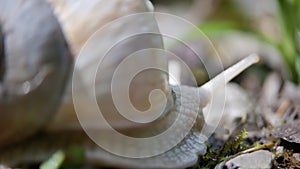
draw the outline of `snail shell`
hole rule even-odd
[[[49,0],[53,5],[72,49],[74,56],[77,57],[84,44],[93,33],[102,28],[111,21],[126,15],[142,12],[148,12],[154,9],[152,5],[149,1],[126,0],[122,1],[97,0],[89,3],[81,1],[74,2],[69,0],[58,1],[54,0]],[[118,45],[116,51],[120,51],[114,53],[110,56],[105,57],[110,58],[103,66],[101,76],[98,76],[96,81],[97,91],[97,96],[103,103],[101,107],[106,115],[105,116],[115,128],[121,129],[135,127],[136,123],[132,123],[121,116],[115,109],[110,93],[111,78],[116,68],[123,59],[130,54],[142,49],[152,48],[163,49],[162,38],[157,35],[152,37],[143,35],[138,38],[129,39],[125,44]],[[79,71],[83,76],[82,84],[89,84],[93,77],[88,75],[92,75],[91,72],[95,70],[98,63],[94,62],[101,55],[105,53],[116,42],[121,40],[131,33],[137,34],[147,32],[159,34],[159,30],[152,14],[144,18],[138,17],[134,20],[129,18],[118,22],[118,27],[106,27],[101,34],[98,33],[94,43],[97,50],[93,49],[84,56],[84,58],[76,61],[75,71]],[[147,110],[149,106],[148,95],[155,88],[163,92],[166,97],[170,98],[171,93],[168,84],[168,74],[150,70],[145,72],[131,82],[130,87],[135,90],[130,92],[131,103],[139,110]],[[80,127],[75,113],[71,91],[71,81],[68,93],[65,97],[64,103],[57,114],[54,121],[48,126],[53,130],[59,130],[67,128],[76,128]],[[149,64],[167,71],[167,60],[163,59],[158,54],[154,54],[150,57],[145,56],[134,64],[141,62],[145,62]],[[156,109],[164,105],[163,98],[152,99],[157,103],[151,109]],[[91,123],[91,119],[96,119],[91,115],[95,113],[87,111],[84,113],[87,123]],[[118,95],[118,97],[126,98],[127,92],[122,96]],[[169,100],[167,104],[171,104],[172,100]],[[72,89],[78,91],[83,89]],[[78,11],[76,7],[81,7]]]
[[[52,12],[51,6],[44,1],[36,0],[2,0],[0,8],[0,103],[0,146],[1,146],[21,140],[35,133],[48,123],[50,118],[58,107],[70,67],[71,63],[71,59],[68,48],[59,24]]]
[[[126,98],[127,93],[118,92],[118,97],[128,104],[128,100],[139,110],[148,111],[149,107],[155,109],[165,105],[162,115],[156,120],[146,125],[136,124],[120,115],[113,102],[111,88],[113,73],[127,56],[139,50],[151,48],[163,49],[162,37],[158,36],[159,32],[153,13],[141,18],[128,19],[124,16],[121,20],[117,18],[133,13],[146,12],[152,11],[148,1],[142,0],[111,1],[105,0],[92,1],[95,10],[84,10],[90,6],[83,0],[74,5],[67,0],[59,1],[52,0],[54,6],[58,5],[56,12],[62,23],[65,33],[73,47],[73,52],[76,56],[73,79],[77,81],[72,87],[77,96],[81,96],[77,100],[71,97],[71,91],[67,96],[63,105],[54,122],[49,125],[50,130],[78,129],[82,126],[78,124],[73,106],[73,101],[79,103],[77,115],[80,119],[80,124],[100,133],[99,138],[103,144],[119,147],[118,151],[125,152],[153,151],[161,149],[171,141],[183,133],[177,131],[169,139],[161,140],[154,146],[147,147],[147,145],[142,146],[121,140],[108,130],[94,113],[89,95],[85,93],[86,89],[93,88],[91,83],[95,83],[96,96],[102,114],[112,127],[126,135],[140,138],[159,133],[170,127],[176,118],[181,115],[180,122],[182,128],[188,123],[195,119],[195,123],[181,142],[163,154],[141,159],[132,159],[118,156],[98,148],[87,148],[88,160],[99,165],[132,168],[184,168],[196,164],[199,154],[205,154],[206,148],[204,143],[205,137],[200,131],[205,124],[202,109],[209,101],[213,91],[236,76],[245,68],[258,61],[257,55],[253,55],[242,61],[199,88],[184,86],[172,86],[168,84],[168,74],[163,71],[142,71],[130,84],[133,90],[129,91],[130,100]],[[135,53],[136,57],[135,62],[131,62],[120,78],[118,87],[122,89],[122,81],[130,77],[126,72],[143,65],[153,65],[161,70],[167,70],[167,60],[157,50],[150,53]],[[149,95],[152,90],[158,90],[166,97],[157,97],[149,104]],[[88,25],[86,36],[76,36],[82,25]],[[145,35],[138,38],[130,38],[126,39],[127,35],[149,33],[157,34],[150,36]],[[97,71],[99,56],[107,59]],[[109,10],[100,15],[102,7],[115,6]],[[96,32],[84,48],[81,42],[88,39],[95,32]],[[103,56],[111,46],[115,46],[113,52]],[[81,15],[76,25],[72,22],[77,15]],[[84,8],[78,12],[74,9],[76,5]],[[104,25],[116,19],[117,25],[112,24]],[[100,72],[93,82],[93,76],[96,71]],[[132,9],[129,11],[121,13],[122,9]],[[99,15],[99,22],[94,22]],[[81,48],[80,56],[76,55]],[[124,43],[117,43],[125,39]],[[101,28],[100,32],[95,31]],[[93,14],[96,18],[91,18]]]
[[[102,102],[102,113],[114,128],[126,135],[138,138],[160,133],[170,126],[179,115],[179,128],[185,128],[188,123],[193,125],[189,133],[185,133],[183,140],[174,147],[163,153],[155,156],[139,159],[122,157],[108,152],[96,146],[87,146],[86,149],[88,161],[95,164],[127,168],[183,168],[194,165],[197,161],[198,155],[206,153],[206,147],[204,143],[205,137],[201,132],[201,130],[205,124],[202,109],[210,100],[212,91],[216,89],[222,84],[229,81],[247,67],[257,61],[257,56],[251,56],[247,58],[199,88],[184,86],[172,86],[168,84],[167,61],[159,52],[154,52],[149,54],[141,53],[135,54],[139,57],[136,61],[140,64],[132,64],[131,68],[137,67],[141,64],[147,63],[165,71],[144,71],[131,82],[131,86],[133,90],[129,91],[130,101],[139,110],[153,110],[159,109],[164,106],[163,112],[159,118],[152,122],[144,125],[138,124],[127,119],[121,116],[114,106],[110,89],[113,73],[122,60],[130,54],[143,49],[154,48],[163,49],[162,37],[157,35],[155,36],[144,36],[137,38],[130,39],[125,43],[120,43],[117,47],[117,52],[111,53],[102,68],[105,72],[101,72],[96,78],[96,93],[97,101]],[[154,16],[150,14],[146,17],[128,20],[125,19],[118,22],[119,27],[107,26],[92,40],[96,46],[82,48],[84,43],[94,31],[110,21],[125,15],[138,12],[147,12],[153,9],[146,0],[118,0],[114,1],[106,0],[95,0],[91,4],[100,8],[93,8],[87,4],[91,1],[80,1],[74,2],[70,0],[51,0],[69,43],[75,56],[82,50],[85,54],[76,58],[74,70],[80,76],[72,76],[80,82],[72,89],[80,94],[86,94],[84,90],[90,88],[92,76],[91,75],[97,68],[95,61],[100,56],[105,53],[106,49],[116,42],[123,39],[126,34],[150,32],[159,33],[159,31]],[[87,125],[94,131],[101,134],[98,135],[103,143],[115,147],[119,151],[123,153],[145,151],[158,151],[163,148],[179,136],[184,134],[177,131],[166,140],[161,140],[154,146],[142,146],[138,145],[132,146],[131,142],[126,142],[116,139],[115,135],[98,121],[94,123],[95,118],[93,109],[89,109],[91,102],[85,98],[76,101],[80,103],[79,109],[84,110],[84,113],[77,112],[81,119],[81,124]],[[55,130],[72,129],[81,130],[81,126],[77,123],[71,92],[66,94],[64,102],[54,122],[50,124],[48,132]],[[148,98],[150,93],[155,90],[159,90],[164,97],[150,97],[150,104]],[[107,12],[99,22],[95,22],[91,16],[101,17],[103,15],[96,13],[102,10]],[[125,102],[127,102],[126,93],[120,93],[119,97]],[[104,10],[108,6],[113,6],[119,10]],[[84,30],[82,25],[92,26]],[[127,72],[125,72],[124,79],[128,78]],[[76,6],[80,7],[80,10],[76,10]],[[196,123],[191,123],[194,118]],[[117,11],[124,11],[119,13],[114,13]],[[88,31],[83,34],[82,31]]]

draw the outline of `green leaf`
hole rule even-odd
[[[40,169],[59,169],[61,166],[65,158],[65,155],[63,151],[57,151],[56,153],[51,156],[48,160],[44,162],[40,165]]]
[[[70,168],[77,168],[83,165],[85,161],[85,150],[83,146],[77,145],[71,145],[71,146],[67,148],[65,152],[66,155],[66,159],[63,165],[63,167]]]
[[[282,33],[282,40],[278,48],[280,51],[287,64],[294,82],[299,84],[300,80],[299,78],[300,74],[298,63],[299,52],[298,50],[299,48],[298,31],[300,27],[300,4],[299,0],[278,0],[278,6],[279,12],[278,19],[279,23]]]
[[[259,40],[267,43],[277,48],[279,43],[269,38],[260,32],[257,31],[247,26],[244,26],[234,22],[226,21],[212,21],[210,22],[206,22],[198,26],[199,30],[206,36],[210,37],[213,36],[217,36],[228,33],[233,32],[241,32],[246,33],[253,36]],[[194,34],[196,32],[195,30]]]
[[[247,28],[241,26],[233,22],[227,21],[210,21],[212,22],[207,22],[200,25],[198,27],[205,35],[210,36],[221,34],[226,33],[224,32],[235,31],[245,31]]]
[[[298,72],[297,77],[298,75],[297,79],[298,77],[298,85],[300,82],[300,55],[298,55],[297,59],[295,65],[296,63],[296,71]]]

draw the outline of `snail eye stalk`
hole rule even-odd
[[[237,63],[227,69],[223,72],[218,75],[200,87],[199,88],[199,94],[202,94],[201,98],[205,98],[204,100],[205,106],[210,100],[212,99],[210,99],[213,92],[218,90],[222,85],[226,84],[238,75],[243,71],[252,65],[260,61],[258,54],[251,54]]]

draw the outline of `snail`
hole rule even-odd
[[[116,16],[110,13],[112,20],[117,19],[114,23],[118,25],[110,24],[101,24],[102,30],[96,33],[88,41],[93,42],[84,46],[73,39],[77,34],[68,29],[73,27],[67,24],[72,21],[64,20],[73,13],[68,10],[65,16],[63,10],[59,10],[58,3],[64,3],[67,7],[72,5],[71,1],[56,1],[51,1],[68,41],[71,45],[72,53],[76,56],[72,81],[72,90],[66,93],[62,104],[54,121],[49,123],[46,132],[50,135],[60,131],[66,132],[64,139],[68,141],[71,137],[68,133],[85,131],[89,137],[81,135],[75,136],[75,142],[85,137],[82,143],[85,147],[87,161],[94,164],[108,166],[126,168],[185,168],[193,165],[197,162],[198,154],[206,154],[205,135],[202,130],[205,126],[205,121],[201,110],[210,102],[213,92],[236,76],[245,69],[258,61],[258,56],[253,54],[228,69],[200,87],[178,86],[173,86],[168,83],[167,64],[166,58],[162,56],[163,42],[155,19],[151,13],[139,17],[139,15],[130,15],[136,18],[126,17],[131,12],[125,12],[120,16]],[[143,138],[152,137],[172,128],[172,123],[179,123],[166,139],[150,140],[149,145],[129,140],[118,140],[119,136],[109,127],[105,125],[106,121],[118,132],[131,138]],[[136,13],[153,11],[152,7],[147,0],[121,0],[125,4],[129,3]],[[93,84],[92,77],[94,71],[100,71],[95,78],[95,95],[103,116],[103,121],[99,121],[95,109],[91,108],[93,103],[89,90]],[[125,81],[131,77],[131,73],[142,65],[156,68],[159,70],[152,70],[142,71],[131,79],[130,84]],[[102,6],[122,3],[121,1],[99,0],[92,3],[98,3]],[[129,69],[124,70],[114,79],[115,71],[122,64]],[[127,110],[122,115],[114,103],[119,101],[125,104],[120,111]],[[109,58],[103,62],[99,69],[96,61],[101,57]],[[0,162],[12,166],[15,162],[8,162],[0,158]],[[127,62],[122,61],[132,53],[132,59]],[[60,60],[57,66],[66,65],[65,60]],[[150,114],[140,114],[129,112],[132,110],[138,112],[146,112]],[[105,51],[114,44],[116,44],[111,52]],[[2,155],[12,150],[3,148]],[[56,143],[62,140],[54,140],[51,147],[55,147]],[[129,87],[129,91],[120,90],[124,86]],[[137,34],[132,38],[125,38],[133,33]],[[42,126],[38,126],[32,133],[40,130]],[[116,95],[112,93],[111,87],[117,91]],[[68,79],[65,74],[61,81]],[[132,105],[137,109],[132,109],[127,103]],[[80,120],[80,125],[77,121],[76,114]],[[119,9],[128,9],[121,5]],[[62,89],[52,93],[61,93]],[[60,52],[65,55],[65,50]],[[64,86],[62,81],[59,86]],[[150,48],[158,50],[146,50]],[[40,145],[32,143],[28,145]],[[101,146],[97,145],[99,140]],[[69,144],[74,141],[72,138]],[[119,20],[122,15],[126,15]],[[111,86],[115,82],[116,86]],[[43,77],[42,81],[47,80]],[[79,47],[75,47],[77,43]]]
[[[166,106],[157,120],[149,124],[139,123],[131,123],[131,121],[123,117],[114,106],[115,105],[110,87],[113,81],[112,77],[114,72],[130,54],[135,53],[134,62],[127,63],[131,68],[137,67],[146,63],[156,68],[163,70],[167,70],[167,61],[159,51],[144,51],[145,53],[141,50],[152,48],[163,49],[162,38],[155,20],[152,13],[146,14],[140,17],[134,13],[144,12],[148,12],[153,10],[148,1],[138,1],[130,0],[121,2],[138,8],[132,10],[134,14],[127,11],[116,16],[115,11],[123,11],[116,9],[104,13],[106,20],[100,20],[98,26],[96,22],[93,29],[91,24],[87,30],[94,29],[94,35],[88,40],[94,43],[88,43],[82,48],[79,42],[82,37],[77,40],[73,40],[79,32],[74,34],[77,29],[71,29],[77,25],[72,22],[72,12],[67,8],[65,12],[60,7],[69,5],[72,10],[72,4],[67,1],[54,1],[65,5],[58,5],[56,12],[61,23],[70,42],[71,46],[78,46],[81,50],[80,54],[73,49],[73,52],[76,56],[73,79],[73,97],[67,97],[54,123],[50,124],[50,130],[58,131],[65,129],[73,130],[81,128],[81,124],[88,132],[89,128],[97,130],[100,134],[100,138],[92,138],[94,142],[98,142],[105,144],[103,149],[89,150],[88,159],[98,164],[126,168],[184,168],[195,164],[197,160],[197,154],[204,154],[205,152],[201,130],[205,124],[201,109],[209,102],[212,89],[216,89],[218,85],[224,84],[224,77],[228,81],[237,75],[245,68],[258,61],[258,58],[254,55],[251,56],[200,88],[195,88],[184,86],[172,86],[168,84],[168,75],[161,71],[154,71],[142,72],[132,80],[129,88],[136,90],[129,90],[130,100],[132,104],[139,110],[149,110],[150,104],[154,111],[156,107],[161,107],[162,104]],[[113,134],[103,125],[106,121],[99,121],[99,118],[94,113],[95,109],[92,108],[92,101],[86,93],[80,92],[82,88],[87,89],[92,88],[90,78],[96,71],[95,84],[96,98],[102,113],[105,118],[113,128],[126,135],[139,138],[152,136],[160,133],[171,125],[180,114],[183,114],[182,122],[189,122],[191,117],[196,118],[195,126],[192,126],[191,132],[175,147],[165,153],[152,157],[141,159],[120,157],[116,154],[123,156],[128,156],[133,155],[125,153],[133,151],[147,151],[161,149],[165,149],[163,141],[169,142],[175,138],[163,139],[160,144],[148,146],[131,145],[124,140],[113,137]],[[77,20],[80,27],[90,20],[90,24],[95,20],[89,19],[95,11],[89,12],[82,10],[73,15],[87,16],[87,19],[81,22]],[[120,2],[116,1],[105,1],[94,1],[93,5],[97,6],[99,12],[102,6],[114,6]],[[157,97],[152,100],[153,102],[149,104],[148,97],[150,92],[157,89],[162,92],[165,97]],[[117,93],[117,97],[125,98],[127,93],[122,93],[122,86],[126,82],[118,81],[115,84],[122,84],[114,89],[121,89]],[[97,66],[99,57],[109,58],[107,62],[102,62],[99,69]],[[123,70],[125,74],[121,74],[121,77],[116,79],[128,79],[123,77],[129,77],[127,73],[129,69]],[[113,153],[108,153],[108,148],[120,147]],[[80,6],[84,8],[84,2],[79,3],[73,6]],[[76,114],[73,106],[74,103],[79,103],[76,109]],[[80,124],[78,124],[76,116],[80,118]],[[119,7],[123,9],[128,9],[128,7]],[[123,99],[124,103],[129,100]],[[91,132],[88,136],[93,137]],[[114,47],[112,51],[107,50]],[[181,134],[176,133],[175,137]],[[88,84],[85,88],[83,84]],[[133,120],[142,120],[138,118]],[[148,36],[150,31],[151,36]],[[81,107],[84,107],[81,112]],[[95,43],[97,47],[93,46]]]
[[[0,80],[0,114],[1,118],[0,127],[0,146],[19,141],[39,131],[46,123],[57,109],[59,105],[61,96],[65,87],[66,79],[69,73],[71,64],[71,59],[68,47],[58,21],[52,11],[50,5],[43,1],[35,0],[30,1],[22,0],[2,0],[0,8]]]

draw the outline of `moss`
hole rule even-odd
[[[199,166],[197,167],[207,169],[213,168],[218,164],[222,162],[227,160],[234,155],[249,148],[250,146],[245,141],[245,139],[248,133],[244,130],[243,130],[240,135],[239,134],[236,138],[231,141],[226,142],[220,149],[214,150],[213,149],[210,145],[207,145],[207,152],[204,156],[200,156],[199,159]]]

